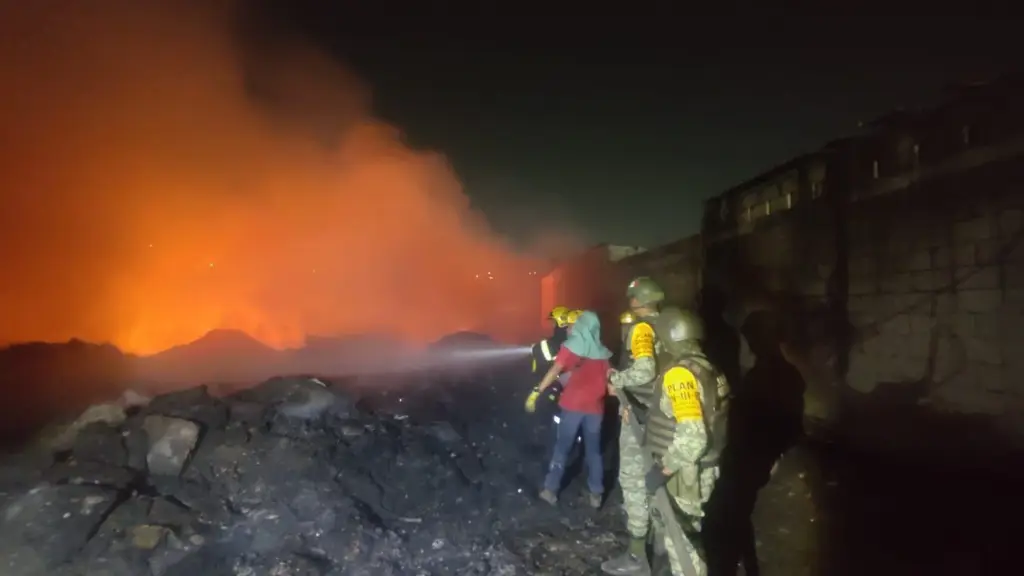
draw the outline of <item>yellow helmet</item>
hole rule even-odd
[[[575,323],[583,312],[583,310],[576,309],[571,311],[567,315],[567,323],[571,325]]]
[[[568,317],[570,310],[564,306],[555,306],[550,313],[550,318],[560,327],[564,327],[569,324]]]
[[[632,311],[627,310],[620,315],[620,324],[625,325],[630,325],[636,323],[636,317]]]

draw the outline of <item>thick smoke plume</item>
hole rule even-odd
[[[0,215],[0,342],[80,339],[110,343],[143,355],[196,339],[214,328],[236,328],[275,346],[296,345],[308,334],[331,335],[374,331],[423,340],[458,330],[479,329],[496,302],[509,299],[478,277],[527,277],[533,266],[507,249],[473,211],[443,156],[408,148],[397,129],[372,117],[368,88],[349,72],[309,45],[277,37],[254,40],[241,37],[237,5],[209,0],[60,0],[31,2],[3,0],[0,23],[0,169],[4,191]]]

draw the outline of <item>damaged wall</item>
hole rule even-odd
[[[1024,128],[1020,80],[1006,81],[960,93],[956,99],[935,110],[890,115],[858,136],[829,144],[822,151],[796,159],[706,203],[703,242],[696,237],[622,261],[631,272],[648,274],[664,283],[673,303],[692,303],[700,285],[724,292],[732,323],[756,308],[783,310],[791,334],[808,357],[806,413],[841,433],[874,444],[909,447],[936,446],[967,451],[1005,441],[1024,445],[1024,355],[1013,352],[1024,345],[1024,252],[1020,245],[1024,176]],[[741,365],[748,368],[754,360],[744,348]]]

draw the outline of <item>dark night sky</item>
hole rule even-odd
[[[983,79],[1011,66],[1024,47],[1018,23],[963,12],[899,18],[892,9],[859,4],[857,13],[741,12],[742,16],[634,8],[600,13],[562,8],[456,11],[443,2],[414,10],[377,4],[375,12],[342,12],[334,2],[289,2],[290,20],[358,70],[373,86],[378,113],[403,129],[411,143],[443,151],[452,161],[470,196],[500,230],[521,236],[538,227],[569,221],[594,241],[654,245],[693,233],[698,229],[701,201],[792,157],[856,129],[856,123],[900,105],[912,106],[936,97],[947,81]],[[648,1],[647,6],[669,6],[675,3]]]

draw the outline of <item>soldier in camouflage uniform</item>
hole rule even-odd
[[[657,371],[655,356],[658,345],[652,323],[658,315],[658,307],[664,299],[664,293],[654,281],[644,276],[630,282],[627,292],[631,310],[620,318],[624,325],[623,349],[620,355],[619,369],[609,372],[610,388],[620,400],[620,415],[623,420],[619,438],[619,482],[623,495],[630,541],[626,553],[602,563],[602,571],[615,575],[650,575],[650,563],[646,550],[650,522],[649,499],[644,482],[644,476],[647,471],[640,442],[626,423],[629,418],[643,418],[644,414],[635,411],[649,407]]]
[[[663,538],[674,575],[695,574],[703,576],[708,572],[699,538],[704,516],[704,508],[720,475],[719,458],[726,441],[726,422],[729,394],[729,385],[726,378],[707,358],[701,348],[700,341],[704,336],[703,324],[696,314],[669,307],[658,316],[657,327],[665,355],[648,418],[644,446],[653,455],[655,463],[646,475],[646,487],[651,494],[664,485],[673,503],[678,523],[688,537],[687,549],[679,550],[671,538],[664,536],[664,518],[654,515],[656,535]],[[684,572],[684,563],[692,564],[693,570]]]

